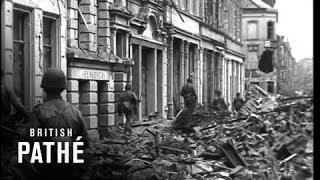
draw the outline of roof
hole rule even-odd
[[[260,8],[263,8],[272,9],[272,7],[266,3],[261,0],[250,0]]]

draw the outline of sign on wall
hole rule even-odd
[[[69,68],[68,71],[68,78],[77,79],[94,80],[108,80],[112,79],[111,75],[109,71],[99,70],[88,69],[80,68]]]

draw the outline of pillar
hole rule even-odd
[[[167,54],[168,58],[168,77],[168,86],[167,84],[168,90],[168,112],[167,117],[168,119],[172,119],[173,117],[173,37],[168,37],[167,41],[168,45],[168,50]]]
[[[67,40],[67,46],[77,48],[78,46],[78,19],[79,21],[78,12],[78,1],[76,0],[68,0],[67,3],[67,14],[68,18],[67,23],[67,35],[68,33]]]
[[[179,73],[180,79],[180,88],[181,90],[183,86],[186,82],[185,73],[184,75],[185,70],[184,69],[185,65],[185,61],[184,56],[185,56],[184,51],[184,42],[182,39],[180,42],[180,75]],[[183,107],[183,97],[181,96],[179,96],[180,107]]]
[[[185,72],[185,77],[186,79],[189,78],[190,74],[189,73],[189,42],[185,41],[184,42],[184,52],[185,56],[184,54],[185,61],[185,65],[184,69],[185,67],[184,74]]]
[[[110,35],[111,37],[110,30],[110,17],[108,9],[109,9],[110,2],[107,1],[109,0],[98,0],[98,31],[98,51],[100,55],[108,55],[109,52],[110,54]]]
[[[203,56],[204,56],[203,52],[203,48],[201,47],[199,47],[199,59],[198,63],[199,65],[197,66],[198,70],[198,87],[199,85],[198,94],[198,102],[202,104],[203,102],[203,97],[202,92],[204,79],[202,67],[203,67]]]
[[[117,30],[114,28],[112,28],[111,31],[111,40],[110,41],[111,45],[110,43],[111,50],[114,55],[116,55],[116,38]],[[112,61],[114,61],[113,59]]]
[[[98,99],[98,92],[97,94],[98,89],[98,85],[96,81],[84,81],[86,82],[82,82],[80,86],[80,109],[83,115],[84,120],[86,129],[96,129],[98,126],[98,119],[97,117],[98,113],[98,105],[97,107]]]
[[[82,22],[81,22],[79,26],[79,33],[80,31],[79,38],[79,42],[80,42],[79,46],[82,48],[92,52],[97,52],[97,4],[96,0],[93,1],[80,1],[79,7],[81,11],[88,26],[87,28],[85,24],[86,23]]]

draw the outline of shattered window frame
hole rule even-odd
[[[59,27],[58,17],[45,13],[43,16],[43,69],[45,70],[49,68],[56,67],[57,67],[57,63],[56,59],[57,59],[59,39],[58,37],[59,31],[57,27]],[[48,53],[46,56],[46,52]],[[49,28],[47,27],[50,26]]]
[[[19,6],[15,5],[13,8],[13,24],[12,28],[13,32],[13,75],[12,73],[13,79],[13,89],[20,101],[27,106],[31,105],[31,100],[29,94],[31,90],[30,88],[31,80],[29,71],[31,67],[31,29],[31,10],[23,8]],[[17,18],[19,22],[17,24]],[[17,49],[20,52],[16,52]],[[17,25],[18,27],[18,33],[17,30]]]

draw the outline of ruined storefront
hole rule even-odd
[[[140,99],[138,111],[139,115],[139,120],[143,119],[150,115],[158,115],[162,117],[166,116],[165,112],[166,104],[166,78],[165,74],[166,68],[166,41],[165,36],[166,32],[163,25],[163,18],[164,10],[162,2],[156,2],[156,3],[145,1],[146,2],[135,1],[131,1],[128,5],[129,10],[135,15],[131,22],[131,34],[132,34],[130,43],[132,55],[132,58],[135,63],[132,69],[132,77],[133,89],[137,94],[139,99]]]

